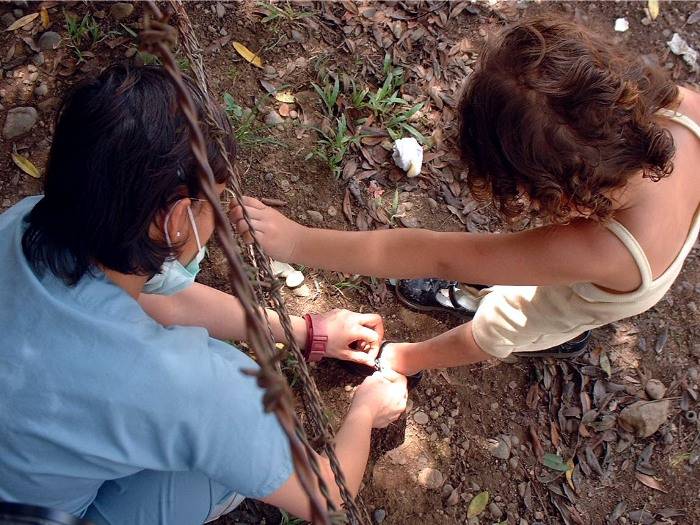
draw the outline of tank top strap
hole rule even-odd
[[[651,285],[653,281],[653,275],[650,264],[643,249],[636,239],[628,229],[620,223],[613,219],[605,226],[623,243],[630,253],[638,266],[642,279],[642,283],[641,288]]]
[[[671,110],[664,108],[657,110],[657,114],[665,117],[684,126],[685,127],[695,134],[698,139],[700,139],[700,125],[691,118],[679,112]]]

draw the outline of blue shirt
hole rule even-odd
[[[208,336],[206,329],[190,327],[163,327],[147,315],[135,300],[101,274],[86,276],[75,286],[70,288],[48,271],[39,276],[33,272],[20,248],[25,216],[41,197],[30,197],[0,215],[0,427],[0,500],[19,501],[61,509],[82,516],[104,481],[124,477],[146,469],[161,471],[197,471],[245,496],[260,498],[275,492],[293,473],[289,443],[274,415],[264,413],[261,402],[262,393],[252,377],[242,375],[241,368],[254,369],[258,366],[238,349]]]

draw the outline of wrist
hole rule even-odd
[[[399,373],[406,376],[410,376],[422,371],[423,367],[419,361],[420,353],[417,343],[404,343],[388,343],[385,348],[383,355],[386,353],[388,360],[387,364],[390,368]]]
[[[313,228],[309,228],[295,222],[296,227],[293,232],[290,240],[291,248],[289,254],[288,262],[292,262],[301,264],[298,254],[305,254],[305,249],[302,245],[304,241],[313,230]]]
[[[299,348],[303,350],[307,347],[308,342],[307,333],[307,324],[304,318],[296,316],[291,316],[291,319],[295,340]]]

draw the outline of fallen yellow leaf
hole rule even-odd
[[[46,8],[41,8],[40,13],[42,24],[44,28],[44,29],[48,28],[50,24],[50,20],[48,12]]]
[[[566,464],[569,468],[568,469],[565,473],[566,479],[571,489],[575,491],[576,490],[573,484],[572,478],[575,466],[572,459],[569,459],[566,463]]]
[[[241,56],[247,61],[257,67],[262,69],[262,61],[260,57],[249,50],[246,46],[239,42],[233,41],[234,48],[238,53]]]
[[[35,165],[28,159],[16,153],[12,153],[12,159],[15,164],[24,172],[29,175],[35,178],[40,178],[41,174]]]
[[[295,103],[295,96],[288,92],[277,92],[274,96],[275,99],[280,102],[284,103],[291,104]]]
[[[658,17],[660,8],[658,0],[648,0],[648,8],[651,19],[654,20]]]
[[[38,17],[40,13],[31,13],[33,14],[26,15],[20,18],[11,24],[5,31],[12,31],[20,28],[28,24]]]
[[[467,517],[470,518],[475,517],[482,513],[485,509],[489,501],[489,491],[483,491],[475,496],[471,501],[468,507]]]

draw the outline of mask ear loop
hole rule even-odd
[[[202,247],[196,224],[192,210],[189,205],[187,211],[190,223],[192,227],[197,245],[198,251],[202,251]],[[164,222],[164,232],[167,244],[169,248],[173,248],[171,239],[169,234],[168,227],[170,218],[175,205],[180,201],[178,200],[172,205],[170,209],[166,215]]]
[[[194,218],[193,213],[191,207],[190,208],[189,205],[187,210],[189,219],[194,233],[197,245],[198,251],[202,251],[202,246],[200,240],[197,227]]]

